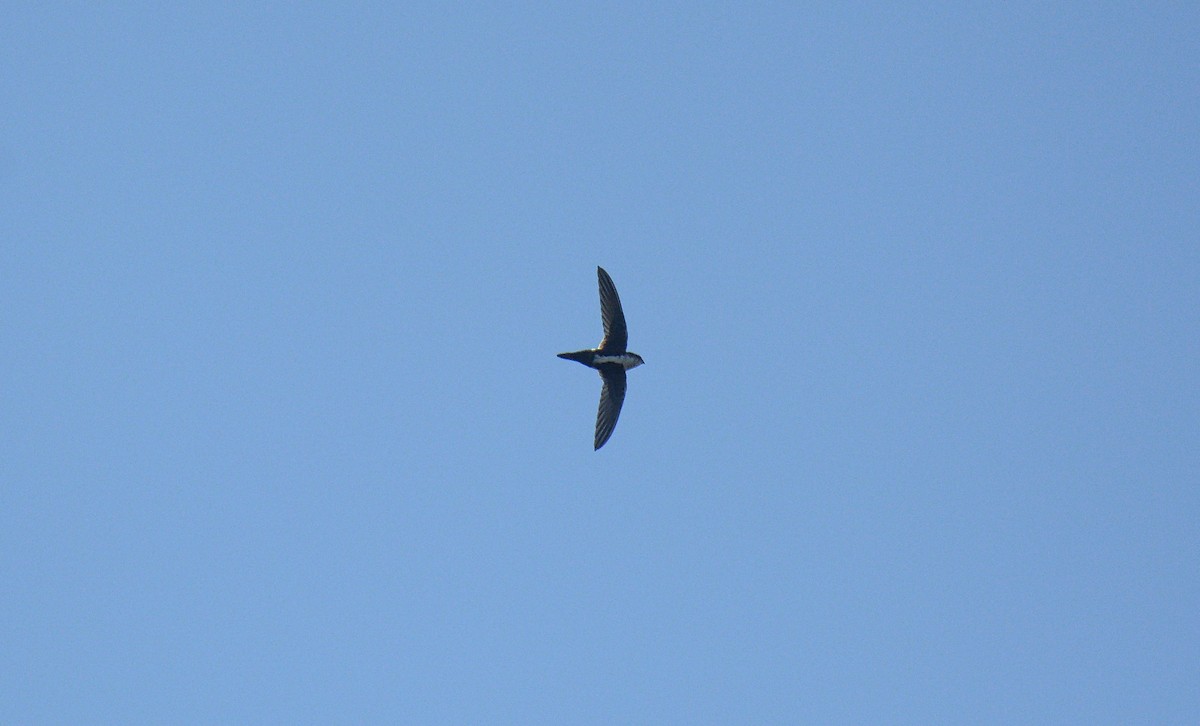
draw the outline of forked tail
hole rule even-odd
[[[557,355],[557,357],[578,362],[587,365],[593,355],[593,352],[589,350],[584,350],[582,351],[561,353]]]

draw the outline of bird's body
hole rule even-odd
[[[604,338],[597,348],[557,354],[561,358],[575,361],[599,371],[603,384],[595,431],[594,448],[598,450],[611,436],[620,413],[626,391],[626,372],[644,363],[642,357],[626,350],[628,336],[622,306],[611,278],[603,268],[597,267],[599,283]]]
[[[636,354],[626,352],[618,354],[605,353],[600,349],[591,349],[575,352],[558,354],[558,357],[576,361],[600,371],[604,365],[616,365],[626,370],[642,365],[644,361]]]

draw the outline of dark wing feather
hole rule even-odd
[[[604,383],[602,388],[595,430],[594,449],[597,450],[605,444],[612,434],[620,414],[626,390],[626,370],[619,365],[615,364],[603,364],[599,370]]]
[[[611,278],[603,268],[597,267],[602,318],[604,331],[604,338],[600,345],[600,349],[607,353],[622,353],[626,351],[628,337],[625,319],[621,303],[615,286]]]

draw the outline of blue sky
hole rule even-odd
[[[15,3],[0,28],[0,331],[4,342],[0,445],[0,720],[9,723],[1194,723],[1200,708],[1200,243],[1200,13],[1187,3],[1135,4],[752,4],[172,4]],[[599,377],[554,355],[600,340],[595,265],[613,274],[643,366],[631,373],[623,418],[605,449],[591,451]]]

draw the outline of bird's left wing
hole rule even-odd
[[[603,446],[611,436],[619,417],[626,391],[626,370],[618,364],[603,364],[599,370],[603,383],[596,423],[594,445],[595,451]]]

